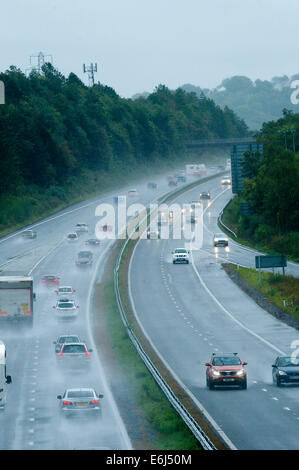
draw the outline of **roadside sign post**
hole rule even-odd
[[[270,268],[281,267],[283,271],[283,275],[285,275],[285,268],[287,265],[286,255],[266,255],[264,256],[255,256],[255,265],[257,270],[258,268],[259,272],[259,284],[261,287],[261,268]]]

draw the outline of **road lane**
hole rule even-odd
[[[211,243],[212,234],[205,230],[203,249],[193,252],[194,264],[200,275],[201,281],[191,265],[172,265],[171,251],[178,246],[183,246],[182,242],[171,240],[141,240],[135,249],[131,264],[130,275],[131,290],[138,318],[153,344],[170,367],[189,390],[192,397],[199,400],[238,449],[297,449],[299,440],[299,410],[298,387],[294,386],[278,388],[272,384],[271,373],[271,366],[276,356],[282,353],[291,354],[291,342],[299,339],[298,331],[280,322],[262,309],[230,280],[221,267],[222,258],[229,260],[234,248],[226,253],[224,248],[218,248],[218,259]],[[209,360],[213,351],[228,351],[239,352],[241,359],[248,362],[248,390],[218,389],[212,392],[206,388],[204,363]],[[210,190],[213,198],[223,190],[217,179],[214,184],[203,184],[202,189]],[[176,201],[187,202],[198,197],[198,188],[180,197]],[[244,249],[242,261],[247,260],[248,252]],[[216,224],[217,215],[216,211],[212,213],[213,203],[210,208]],[[216,201],[221,201],[222,195]]]

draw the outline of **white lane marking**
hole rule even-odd
[[[283,409],[287,411],[291,411],[292,410],[288,407],[283,407]]]
[[[262,391],[267,392],[268,390],[264,388],[262,388]]]
[[[278,348],[270,342],[247,327],[244,324],[234,317],[232,313],[227,310],[224,306],[215,296],[210,290],[200,275],[197,268],[194,262],[192,249],[191,251],[191,259],[193,268],[201,284],[206,291],[209,295],[225,314],[230,317],[232,321],[233,321],[240,326],[240,327],[253,336],[258,339],[272,349],[279,353],[279,355],[286,355],[286,353]]]
[[[277,401],[280,400],[276,397],[272,397],[273,400]]]

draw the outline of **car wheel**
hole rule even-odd
[[[215,389],[214,388],[214,383],[213,385],[208,377],[207,378],[207,387],[211,390]]]
[[[188,261],[187,259],[186,264],[189,264],[189,260]]]
[[[173,259],[173,264],[177,264],[176,263]]]
[[[247,381],[246,379],[242,385],[241,384],[241,389],[247,389]]]
[[[277,376],[276,379],[276,383],[277,387],[281,387],[281,382],[279,378]]]

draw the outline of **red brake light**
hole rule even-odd
[[[86,350],[85,352],[88,357],[90,357],[90,353]]]
[[[72,405],[72,402],[64,400],[63,403],[63,405]]]
[[[58,355],[58,357],[61,357],[63,354],[63,349]]]
[[[93,400],[89,403],[91,404],[95,404],[99,403],[99,400]]]

